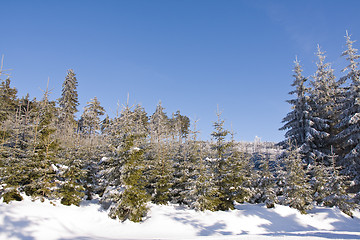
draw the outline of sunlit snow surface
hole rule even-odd
[[[101,209],[99,204],[95,200],[83,202],[81,207],[71,206],[64,206],[57,202],[53,206],[48,200],[43,203],[39,201],[32,202],[28,197],[23,202],[0,203],[0,239],[12,239],[33,240],[37,239],[52,240],[66,240],[70,239],[87,240],[103,239],[107,240],[124,239],[267,239],[360,239],[360,213],[356,212],[354,218],[350,218],[337,209],[322,208],[318,207],[305,216],[297,211],[288,207],[277,205],[275,209],[268,209],[263,205],[259,204],[255,205],[245,204],[237,205],[235,210],[223,212],[199,212],[175,205],[162,206],[152,205],[147,219],[142,223],[135,223],[127,221],[123,223],[108,218],[107,212]]]

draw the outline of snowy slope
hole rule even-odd
[[[249,239],[360,239],[360,213],[356,211],[354,219],[349,217],[336,209],[323,208],[317,207],[309,215],[302,215],[296,210],[283,206],[278,206],[274,209],[268,209],[263,205],[255,205],[247,204],[237,205],[237,210],[222,212],[199,212],[174,205],[164,206],[151,205],[151,212],[144,223],[121,222],[108,218],[107,212],[102,210],[96,201],[83,203],[81,207],[71,206],[64,206],[58,203],[54,207],[48,200],[43,203],[37,201],[33,202],[26,197],[23,202],[0,203],[0,239],[18,239],[27,240],[40,239],[49,240],[53,239],[60,240],[75,239],[84,240],[103,239],[107,240],[122,239]]]

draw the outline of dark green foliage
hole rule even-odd
[[[144,150],[141,149],[134,146],[135,139],[142,136],[128,135],[124,140],[124,144],[122,149],[120,153],[120,156],[124,163],[121,171],[122,173],[121,177],[122,183],[124,187],[124,191],[120,193],[117,197],[115,195],[115,206],[110,209],[110,216],[113,218],[117,217],[121,220],[124,221],[128,219],[131,221],[137,222],[142,221],[142,218],[145,217],[148,210],[147,203],[150,199],[150,198],[145,190],[145,179],[143,175],[143,171],[144,167],[143,163],[144,159]]]
[[[23,188],[26,194],[35,198],[41,198],[39,199],[48,198],[56,198],[56,193],[55,189],[56,185],[56,173],[52,167],[52,163],[49,160],[37,157],[31,158],[31,160],[26,167],[28,172],[24,175],[27,176],[26,183],[23,183]]]
[[[81,183],[81,179],[84,178],[84,172],[81,167],[81,163],[79,160],[75,160],[69,162],[67,167],[65,167],[65,171],[61,175],[64,181],[61,184],[61,186],[59,190],[59,194],[61,199],[61,203],[65,205],[74,205],[79,206],[80,202],[81,202],[83,197],[85,194],[84,192],[85,190]]]
[[[10,85],[11,82],[9,78],[5,79],[7,80],[2,80],[0,86],[0,143],[1,145],[10,143],[9,142],[10,137],[11,138],[14,133],[14,128],[13,121],[7,121],[6,123],[6,120],[13,120],[13,115],[15,115],[17,108],[18,102],[16,94],[17,94],[17,89],[15,88],[11,88]]]
[[[116,119],[116,125],[109,129],[109,133],[117,139],[111,143],[117,146],[111,158],[104,166],[109,166],[104,171],[106,174],[105,180],[107,185],[101,201],[105,204],[111,204],[109,215],[112,218],[117,218],[123,221],[128,220],[136,222],[141,221],[146,216],[148,209],[147,204],[150,198],[145,188],[146,182],[144,174],[144,151],[145,138],[146,136],[142,116],[142,110],[138,107],[132,112],[130,107],[126,106],[122,111],[120,117]],[[107,193],[106,189],[114,189]]]
[[[143,189],[139,189],[138,187],[131,186],[125,190],[121,194],[117,199],[113,199],[118,201],[118,204],[110,210],[109,216],[112,218],[118,218],[122,221],[129,220],[135,222],[141,222],[146,215],[149,209],[147,206],[147,204],[150,198],[147,194]]]
[[[11,201],[22,201],[23,199],[23,198],[16,189],[12,189],[8,191],[4,191],[6,192],[2,194],[3,202],[7,203],[7,204]]]
[[[0,86],[0,122],[2,122],[6,120],[11,114],[14,114],[17,108],[17,98],[16,93],[17,95],[17,89],[15,88],[11,88],[10,86],[10,82],[11,84],[10,78],[5,79],[7,80],[2,80]]]

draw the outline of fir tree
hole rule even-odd
[[[276,178],[274,173],[274,169],[271,169],[275,166],[272,166],[269,157],[264,157],[260,159],[260,163],[258,173],[257,185],[256,186],[257,192],[255,202],[262,202],[266,204],[267,208],[273,208],[278,201],[277,199],[276,190]]]
[[[190,121],[190,120],[187,116],[181,115],[181,114],[179,110],[173,115],[172,119],[170,119],[171,134],[175,136],[178,136],[179,140],[180,144],[182,140],[182,139],[186,139],[189,133]]]
[[[311,178],[309,183],[311,184],[313,198],[316,203],[316,204],[321,206],[323,203],[325,198],[326,198],[330,195],[332,190],[327,187],[330,179],[331,166],[329,166],[325,165],[322,161],[317,161],[313,163],[315,164],[309,166],[309,169]]]
[[[196,121],[192,133],[193,138],[191,144],[190,161],[195,162],[195,168],[194,173],[195,177],[189,179],[189,191],[185,201],[191,203],[190,206],[196,210],[205,211],[205,210],[216,211],[220,203],[218,196],[217,188],[215,185],[215,181],[213,181],[213,173],[211,168],[211,159],[205,157],[204,143],[201,141],[197,141]]]
[[[157,106],[155,113],[150,117],[150,124],[149,122],[150,132],[151,150],[152,152],[148,159],[150,160],[149,164],[151,168],[149,177],[149,181],[153,192],[152,195],[152,201],[157,204],[167,204],[171,199],[170,189],[172,185],[171,181],[173,176],[173,162],[171,156],[169,141],[169,120],[165,113],[160,101],[160,103]]]
[[[110,210],[109,216],[113,218],[117,217],[121,220],[124,221],[128,219],[134,222],[140,222],[146,216],[148,209],[147,204],[150,199],[145,189],[145,180],[143,175],[144,165],[144,150],[134,145],[134,139],[142,136],[129,135],[124,138],[124,143],[121,150],[121,156],[123,163],[121,174],[121,179],[123,190],[120,194],[114,196],[115,204]]]
[[[122,221],[129,220],[136,222],[140,221],[145,217],[148,210],[147,203],[150,198],[147,193],[145,188],[144,165],[144,152],[146,134],[143,127],[142,111],[140,106],[136,106],[136,111],[131,111],[130,107],[126,105],[121,112],[120,116],[117,120],[117,131],[113,133],[113,137],[117,138],[116,144],[120,144],[116,148],[109,162],[106,166],[108,170],[105,169],[107,188],[113,190],[110,192],[105,192],[102,201],[108,201],[111,206],[109,216],[113,218],[118,218]]]
[[[80,122],[81,120],[81,125],[80,127],[82,132],[90,136],[100,129],[101,122],[100,117],[101,116],[105,114],[105,112],[104,108],[100,105],[100,103],[97,99],[97,97],[95,97],[89,102],[88,102],[84,109],[84,111],[81,117]]]
[[[60,113],[59,117],[60,123],[63,129],[69,130],[73,130],[75,126],[75,116],[74,114],[78,111],[77,108],[78,104],[79,106],[77,88],[78,84],[77,79],[73,70],[69,69],[66,77],[64,83],[63,81],[61,98],[59,99]]]
[[[232,137],[231,144],[229,150],[230,152],[224,165],[224,176],[222,185],[224,185],[225,194],[226,198],[234,203],[234,201],[241,203],[248,201],[251,194],[251,186],[254,179],[253,168],[251,163],[249,154],[239,151],[235,142],[233,132]],[[230,204],[230,210],[232,207]]]
[[[324,188],[325,196],[323,196],[323,204],[328,207],[336,206],[342,211],[346,214],[352,217],[353,215],[353,210],[359,207],[351,198],[348,193],[348,176],[341,175],[339,171],[340,167],[336,167],[336,155],[332,152],[330,157],[331,161],[331,166],[327,168],[327,181]]]
[[[300,154],[297,150],[292,147],[287,150],[286,156],[283,160],[283,170],[280,177],[284,180],[284,188],[283,192],[284,198],[282,203],[298,210],[304,214],[313,207],[312,202],[311,186],[310,186],[306,170],[306,166],[303,162]]]
[[[69,205],[74,205],[79,206],[85,193],[84,194],[85,189],[81,181],[85,176],[85,172],[82,168],[84,167],[80,159],[74,159],[70,157],[66,159],[65,163],[67,164],[63,166],[63,171],[60,175],[61,180],[59,192],[61,200],[61,204],[71,206]]]
[[[29,169],[29,182],[25,187],[25,193],[34,197],[38,197],[42,200],[45,198],[53,198],[57,196],[54,190],[56,187],[56,173],[53,167],[55,163],[55,155],[58,149],[58,140],[56,139],[55,114],[55,102],[49,100],[49,93],[48,88],[44,92],[43,98],[39,103],[39,109],[36,123],[35,131],[36,141],[34,141],[34,154],[31,158],[31,164],[33,169]]]
[[[360,72],[358,68],[358,60],[360,56],[357,54],[358,50],[352,47],[354,42],[350,39],[350,35],[346,34],[346,43],[347,49],[343,52],[342,56],[346,56],[346,58],[349,62],[349,65],[342,71],[347,71],[347,74],[340,79],[343,82],[349,81],[349,87],[345,93],[345,97],[341,104],[341,110],[340,121],[337,125],[339,132],[336,137],[336,141],[342,144],[337,144],[340,148],[338,150],[340,158],[340,163],[344,168],[344,173],[347,175],[359,180],[360,166],[360,130],[359,126],[360,120]]]
[[[309,97],[307,94],[309,90],[305,85],[305,83],[307,80],[302,74],[302,70],[299,62],[296,60],[295,62],[294,75],[293,75],[295,79],[292,85],[295,89],[288,94],[295,94],[296,98],[288,101],[287,102],[292,105],[292,110],[283,120],[284,126],[279,129],[288,131],[284,134],[286,139],[280,144],[286,146],[287,142],[291,142],[299,147],[300,152],[303,156],[306,163],[311,163],[315,157],[313,153],[314,143],[313,145],[314,138],[313,134],[316,134],[316,131],[313,127],[313,122],[310,115]]]
[[[14,114],[17,108],[17,89],[15,88],[10,87],[11,82],[9,78],[5,79],[7,80],[1,81],[0,88],[0,122],[2,122],[6,120],[9,115]]]
[[[336,123],[337,113],[336,109],[339,96],[339,83],[335,81],[335,77],[329,64],[324,62],[325,59],[324,52],[321,51],[318,45],[317,57],[318,55],[317,70],[310,84],[311,84],[310,95],[310,99],[309,103],[311,110],[309,113],[313,128],[313,150],[312,158],[320,160],[329,165],[329,162],[327,157],[330,153],[332,144],[332,138],[336,132],[334,126]]]
[[[9,87],[11,82],[9,77],[4,82],[2,79],[0,86],[0,135],[1,145],[7,143],[13,132],[13,129],[10,123],[12,119],[6,123],[5,121],[12,117],[16,114],[17,104],[17,92],[16,88]]]
[[[234,141],[226,141],[226,137],[230,132],[224,129],[224,120],[221,119],[221,112],[217,111],[218,120],[214,124],[214,132],[211,134],[215,141],[213,148],[215,152],[215,160],[213,168],[214,179],[213,180],[215,184],[217,192],[217,198],[218,205],[215,209],[222,210],[234,209],[234,200],[242,202],[246,199],[247,195],[245,188],[241,185],[244,181],[245,176],[243,163],[244,159],[240,153],[234,149]]]

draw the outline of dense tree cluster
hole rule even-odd
[[[31,99],[27,96],[19,98],[16,89],[11,86],[10,78],[4,78],[4,74],[0,69],[0,195],[4,202],[22,199],[22,193],[36,199],[58,199],[65,205],[79,205],[82,200],[98,198],[102,207],[109,210],[109,216],[121,220],[142,221],[147,214],[150,202],[157,204],[182,204],[200,211],[209,210],[214,211],[234,209],[234,203],[264,203],[268,208],[280,204],[291,206],[305,213],[315,205],[336,206],[349,215],[356,206],[358,197],[354,186],[358,184],[360,140],[359,131],[360,105],[358,57],[349,36],[347,36],[347,49],[343,54],[350,63],[345,76],[336,81],[330,65],[324,62],[324,53],[318,48],[317,70],[309,84],[303,75],[299,61],[295,62],[293,89],[294,99],[287,101],[293,106],[291,111],[284,119],[285,140],[280,144],[285,147],[281,154],[271,154],[269,149],[262,152],[258,141],[248,148],[233,139],[234,134],[226,129],[220,111],[217,112],[217,121],[213,123],[214,130],[209,141],[199,140],[195,122],[190,125],[190,119],[178,111],[169,117],[160,101],[152,115],[148,115],[140,105],[132,106],[127,103],[112,119],[107,115],[96,96],[88,102],[78,120],[75,116],[79,107],[76,73],[69,69],[64,82],[61,96],[57,101],[50,100],[50,92],[46,89],[41,100]]]
[[[287,130],[285,135],[286,139],[281,144],[291,150],[299,153],[303,164],[309,176],[314,178],[310,182],[316,185],[315,189],[317,196],[325,204],[333,206],[331,202],[342,201],[337,206],[342,209],[354,207],[354,199],[359,199],[360,180],[360,71],[358,67],[360,55],[357,54],[358,50],[354,48],[350,35],[346,32],[346,50],[341,54],[349,64],[341,71],[345,74],[337,80],[329,63],[325,63],[325,56],[319,46],[316,54],[318,58],[316,73],[309,78],[302,75],[302,68],[298,60],[295,61],[294,74],[294,81],[292,85],[295,89],[289,93],[295,95],[294,99],[288,101],[292,106],[292,110],[283,120],[284,125],[280,130]],[[351,193],[348,196],[342,193]],[[328,184],[336,184],[336,187]]]

